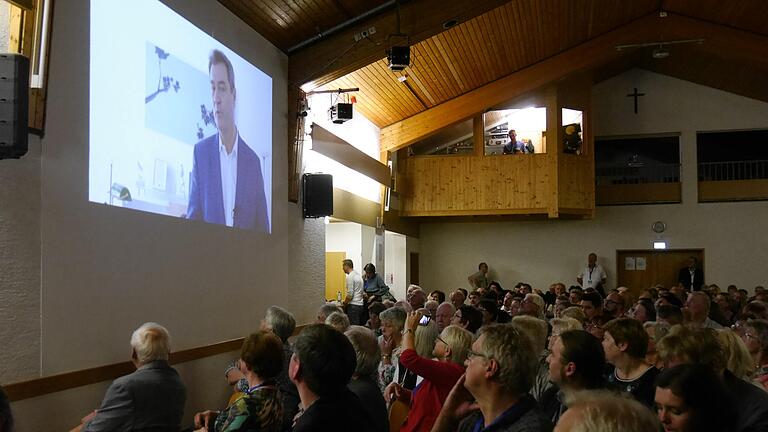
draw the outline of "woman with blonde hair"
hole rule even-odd
[[[397,400],[410,405],[410,411],[400,430],[405,432],[431,430],[450,391],[465,371],[464,363],[468,356],[473,337],[469,331],[454,325],[447,326],[437,339],[432,355],[438,360],[436,361],[418,355],[415,348],[414,334],[421,318],[421,312],[409,313],[405,326],[402,343],[403,349],[400,360],[403,365],[424,379],[412,393],[396,382],[388,386],[384,394],[385,399],[391,402]]]
[[[718,339],[723,349],[726,361],[726,368],[739,378],[750,381],[756,369],[752,358],[747,347],[742,338],[730,329],[726,328],[717,330]]]

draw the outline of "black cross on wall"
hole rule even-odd
[[[634,113],[637,114],[638,112],[638,97],[645,96],[645,93],[638,93],[638,89],[634,87],[634,90],[632,94],[625,95],[628,97],[634,97]]]

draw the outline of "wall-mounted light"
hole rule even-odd
[[[667,249],[667,245],[666,241],[654,241],[653,244],[653,248],[656,249]]]

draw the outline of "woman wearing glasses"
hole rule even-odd
[[[765,386],[768,384],[768,321],[760,319],[748,320],[744,327],[744,331],[742,334],[742,338],[752,357],[756,370],[754,377],[755,380]]]
[[[432,353],[437,361],[417,355],[415,348],[415,331],[422,316],[420,312],[412,312],[407,317],[402,341],[403,351],[399,359],[404,366],[423,378],[420,384],[411,392],[397,383],[390,384],[385,391],[385,399],[391,402],[397,399],[410,404],[410,412],[400,430],[405,432],[427,430],[431,429],[449,392],[465,371],[464,362],[472,342],[472,335],[469,331],[454,325],[446,327],[437,339]]]

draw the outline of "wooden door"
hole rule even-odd
[[[343,300],[346,294],[346,289],[345,285],[346,281],[345,274],[342,269],[342,263],[345,258],[346,260],[346,252],[326,252],[325,255],[326,260],[325,265],[325,300],[336,300],[339,292],[340,292]]]
[[[409,262],[410,268],[410,279],[407,284],[412,284],[419,285],[419,254],[411,252],[409,257],[410,263]]]
[[[627,286],[636,297],[645,289],[658,284],[668,288],[678,284],[678,271],[688,265],[688,259],[692,256],[697,258],[701,269],[705,271],[704,266],[704,249],[688,249],[652,250],[617,250],[617,272],[617,286]]]

